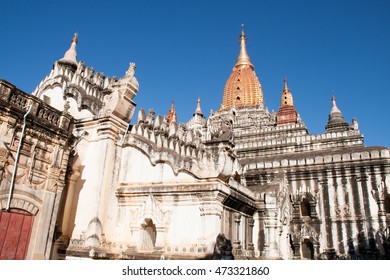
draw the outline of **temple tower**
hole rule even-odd
[[[231,75],[227,81],[224,90],[223,101],[220,110],[227,110],[234,106],[237,107],[264,107],[264,100],[261,85],[246,50],[246,37],[243,27],[240,36],[240,50],[237,61],[232,71]]]

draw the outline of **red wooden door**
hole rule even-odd
[[[0,260],[18,260],[25,259],[27,252],[30,237],[33,223],[33,216],[29,213],[25,211],[14,209],[10,211],[12,212],[0,211]]]

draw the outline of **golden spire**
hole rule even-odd
[[[203,116],[203,115],[200,105],[200,97],[198,97],[197,103],[197,107],[195,111],[194,116],[196,115],[200,115]]]
[[[166,117],[168,122],[168,126],[172,121],[177,122],[177,116],[175,107],[174,102],[174,100],[172,100],[171,108],[170,108],[169,112]]]
[[[286,75],[284,78],[284,91],[288,91],[289,89],[288,90]]]
[[[77,59],[76,46],[78,42],[78,33],[75,33],[72,39],[70,48],[67,50],[63,58],[58,61],[66,63],[76,66],[77,66]]]
[[[234,67],[239,69],[244,68],[249,66],[250,67],[253,69],[254,69],[254,67],[251,62],[246,50],[246,38],[244,30],[244,24],[242,24],[242,28],[240,36],[240,50],[238,58],[236,63]]]
[[[237,108],[242,107],[257,107],[264,108],[264,102],[262,89],[258,78],[254,70],[254,67],[250,61],[249,57],[246,50],[246,37],[242,24],[242,28],[240,36],[240,50],[238,58],[230,76],[225,85],[223,99],[220,110],[226,110],[233,107]]]
[[[284,78],[284,86],[280,102],[280,107],[277,113],[277,125],[287,125],[294,124],[296,123],[298,119],[298,115],[294,106],[293,101],[292,93],[290,91],[287,85],[287,80],[285,76]]]
[[[284,88],[282,94],[280,105],[280,107],[287,106],[294,106],[293,101],[292,93],[290,91],[287,85],[287,80],[285,76],[284,79]]]

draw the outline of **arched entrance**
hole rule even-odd
[[[308,239],[304,239],[301,250],[302,250],[302,259],[314,259],[314,246],[312,242]]]
[[[141,234],[141,245],[140,249],[142,250],[149,251],[153,251],[154,247],[155,247],[157,231],[156,232],[156,227],[151,218],[145,218],[144,222],[145,223],[141,224],[142,229]]]
[[[27,254],[34,217],[32,214],[26,211],[18,209],[11,209],[10,213],[0,209],[0,260],[20,260],[25,259]]]

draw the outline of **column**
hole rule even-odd
[[[276,209],[267,209],[267,218],[265,221],[265,226],[268,243],[268,249],[267,256],[270,257],[279,257],[279,253],[277,241],[277,231],[276,233],[277,225],[277,215]]]
[[[254,222],[255,222],[253,218],[252,217],[248,218],[248,250],[249,251],[251,251],[251,255],[254,254],[253,234]]]
[[[69,239],[71,236],[73,228],[75,211],[77,207],[77,203],[76,205],[77,200],[75,197],[78,193],[79,192],[75,192],[77,186],[77,182],[81,175],[78,169],[73,169],[70,175],[67,183],[68,183],[66,202],[64,209],[62,229],[63,234],[65,238]],[[72,218],[73,215],[73,220]]]
[[[240,251],[241,247],[240,234],[239,235],[241,219],[241,214],[237,213],[234,213],[234,227],[235,229],[234,234],[233,249],[235,254],[236,254]]]

